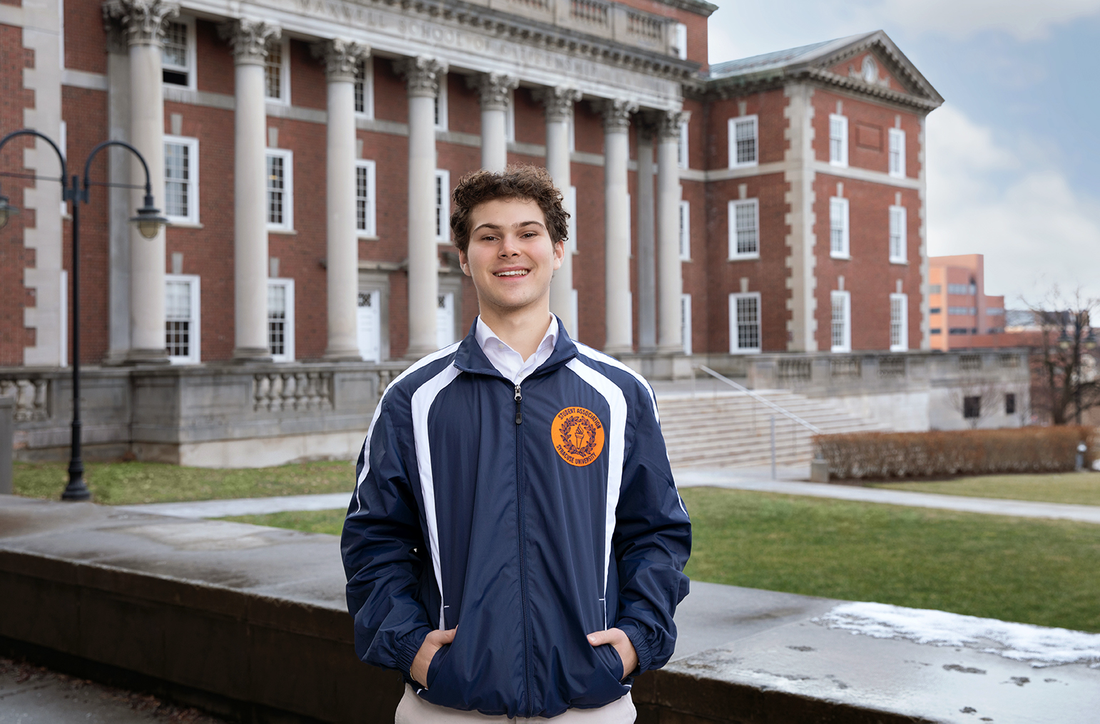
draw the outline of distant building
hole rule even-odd
[[[1013,346],[1025,344],[1020,339],[1005,335],[1006,317],[1004,296],[986,296],[984,278],[984,256],[980,254],[929,257],[928,318],[931,349],[942,350]]]

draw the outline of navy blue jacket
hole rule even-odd
[[[664,665],[673,652],[676,633],[673,611],[689,590],[682,570],[690,552],[690,522],[674,484],[657,416],[656,400],[647,382],[617,361],[571,340],[559,320],[559,334],[551,357],[517,387],[491,365],[471,332],[464,340],[417,362],[389,385],[378,405],[358,461],[356,489],[346,518],[341,543],[357,654],[367,663],[401,671],[423,699],[438,705],[510,717],[555,716],[570,708],[599,708],[625,695],[632,679],[621,682],[622,662],[612,646],[591,647],[585,635],[612,627],[622,628],[633,644],[640,662],[632,675]],[[428,631],[457,627],[455,640],[435,654],[422,689],[409,678],[411,664]]]

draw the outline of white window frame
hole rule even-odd
[[[269,60],[265,60],[264,92],[266,101],[289,106],[291,102],[290,95],[290,37],[284,36],[270,45],[278,44],[280,51],[280,60],[279,97],[268,96],[268,71],[275,66]]]
[[[688,293],[681,293],[681,327],[682,345],[683,353],[687,356],[692,356],[692,295]]]
[[[691,261],[691,240],[690,217],[690,201],[686,200],[679,201],[679,252],[681,261]]]
[[[674,25],[675,43],[675,51],[679,59],[686,60],[688,52],[687,43],[687,26],[683,23],[676,22]]]
[[[892,293],[890,297],[890,351],[905,351],[909,350],[908,339],[908,295],[901,293]],[[900,313],[898,317],[894,316],[896,312]]]
[[[760,255],[760,245],[759,198],[735,200],[728,201],[728,259],[733,260],[758,259]],[[739,252],[738,247],[737,211],[739,207],[751,207],[753,211],[753,215],[756,247],[753,251]]]
[[[903,264],[907,263],[907,207],[891,205],[889,209],[889,262]]]
[[[850,259],[850,214],[849,199],[841,197],[831,197],[830,201],[829,224],[830,256],[833,258]],[[834,240],[834,233],[839,229],[840,235],[838,240]]]
[[[729,168],[739,168],[757,166],[759,162],[759,124],[757,115],[748,115],[728,119],[728,154]],[[751,124],[753,144],[753,159],[745,161],[738,161],[737,135],[737,127],[743,124]]]
[[[443,169],[437,169],[434,174],[435,184],[435,209],[436,223],[435,238],[438,243],[445,243],[449,242],[450,190],[450,171]]]
[[[846,116],[835,114],[829,114],[829,161],[831,165],[845,167],[849,166],[849,141],[848,120]]]
[[[678,167],[682,169],[686,169],[690,168],[689,146],[689,122],[685,121],[680,124],[678,142]]]
[[[356,195],[356,229],[359,237],[377,237],[376,220],[376,161],[359,159],[355,162],[356,170],[356,179],[355,183]],[[365,172],[367,181],[367,193],[365,198],[360,195],[359,180],[361,172]],[[359,205],[365,201],[366,206],[364,219],[360,220]]]
[[[197,138],[175,136],[167,134],[163,136],[165,147],[165,216],[171,224],[184,225],[199,225],[199,142]],[[169,180],[167,176],[168,170],[168,144],[184,146],[188,149],[188,165],[187,169],[188,179],[183,183],[186,189],[188,204],[188,213],[184,215],[177,215],[169,213],[167,200]]]
[[[375,111],[374,109],[373,56],[369,56],[360,62],[353,88],[353,98],[356,96],[362,100],[362,109],[356,108],[355,115],[360,118],[373,119]]]
[[[438,90],[435,97],[434,114],[434,128],[438,131],[448,131],[448,77],[446,73],[442,73],[438,75]]]
[[[162,82],[168,85],[187,88],[192,90],[196,90],[197,60],[195,25],[195,18],[191,16],[182,16],[168,22],[171,24],[179,24],[184,26],[186,31],[185,47],[186,65],[180,66],[168,62],[164,56],[163,47],[161,52],[162,72]],[[163,81],[163,71],[187,74],[187,83],[176,83]]]
[[[165,290],[165,317],[166,325],[173,320],[168,317],[167,290],[169,284],[178,283],[185,283],[189,284],[190,304],[190,314],[187,320],[190,326],[188,330],[189,340],[189,355],[173,355],[169,354],[168,359],[171,364],[181,365],[186,364],[198,364],[201,360],[201,340],[200,277],[196,275],[187,275],[165,274],[166,285]],[[167,329],[165,329],[165,340],[167,348]]]
[[[756,354],[762,351],[762,325],[761,320],[762,314],[761,295],[758,291],[748,293],[730,293],[729,298],[730,354]],[[756,318],[755,322],[757,347],[740,347],[740,320],[738,314],[738,301],[742,299],[754,299],[756,304]]]
[[[896,128],[890,128],[888,134],[888,150],[889,168],[888,172],[891,177],[900,178],[906,178],[906,135],[904,130]]]
[[[294,205],[293,200],[294,192],[293,175],[293,152],[286,149],[276,149],[268,148],[265,152],[265,217],[267,221],[266,228],[270,231],[290,231],[294,230],[293,209]],[[270,179],[266,170],[267,158],[272,156],[281,157],[283,161],[283,222],[275,223],[270,221],[271,195]]]
[[[567,224],[568,239],[566,245],[566,250],[573,254],[578,253],[578,242],[577,238],[578,228],[576,207],[577,207],[577,186],[569,186],[565,198],[566,209],[570,215]],[[571,328],[575,330],[575,325]]]
[[[268,278],[267,282],[268,298],[270,302],[270,289],[282,286],[285,290],[285,300],[286,306],[284,321],[284,354],[278,354],[272,353],[272,361],[277,362],[293,362],[295,358],[295,280],[291,278]],[[270,305],[269,303],[265,317],[267,327],[266,334],[269,352],[271,348],[271,327],[272,323]]]
[[[830,323],[830,352],[851,352],[851,302],[850,291],[831,291]],[[836,332],[837,314],[838,302],[840,305],[842,327],[841,338],[838,343]]]

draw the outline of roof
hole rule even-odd
[[[782,69],[795,65],[809,62],[835,47],[841,48],[870,34],[850,36],[845,38],[826,41],[725,62],[710,66],[710,79],[716,79],[751,72],[763,72]]]

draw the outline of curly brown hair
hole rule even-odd
[[[522,165],[510,165],[501,172],[480,170],[469,173],[462,177],[452,195],[454,208],[450,220],[453,243],[463,254],[468,250],[470,233],[470,214],[477,205],[500,199],[517,199],[534,201],[544,213],[548,233],[553,243],[564,242],[567,238],[569,213],[564,209],[562,193],[554,184],[549,172],[541,167]]]

